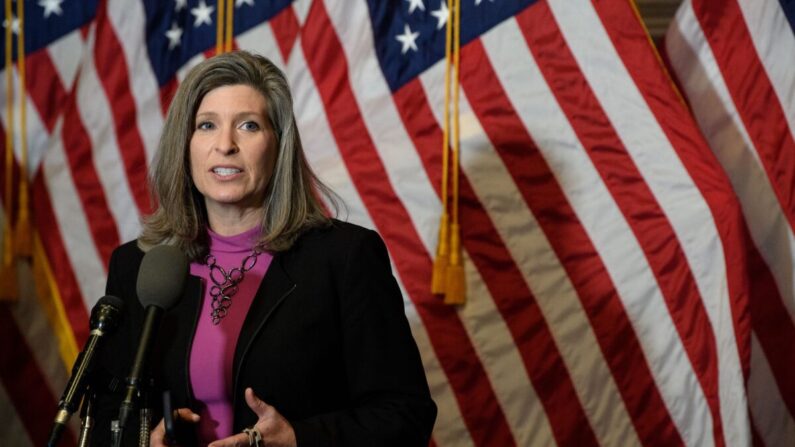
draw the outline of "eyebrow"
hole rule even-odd
[[[261,112],[251,111],[243,111],[234,114],[232,118],[238,119],[242,117],[247,117],[252,116],[260,118],[267,120],[265,114]],[[212,111],[207,111],[203,112],[196,113],[196,118],[216,118],[220,115],[216,112]]]

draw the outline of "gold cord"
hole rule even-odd
[[[19,27],[17,43],[17,62],[19,77],[19,97],[20,157],[20,174],[18,216],[15,228],[15,244],[14,249],[17,256],[31,257],[32,253],[31,222],[29,212],[28,154],[27,147],[26,104],[26,66],[25,37],[25,24],[24,1],[17,0],[17,16],[19,23]]]
[[[216,42],[216,55],[224,53],[224,27],[225,19],[224,21],[225,11],[225,0],[218,0],[217,5],[217,19]]]
[[[433,266],[431,288],[432,294],[444,294],[446,283],[446,271],[449,260],[449,217],[448,213],[449,199],[448,187],[449,179],[449,155],[450,133],[450,113],[449,109],[450,99],[450,73],[452,57],[451,46],[453,29],[452,25],[453,19],[452,6],[448,11],[448,16],[446,29],[445,54],[444,104],[443,117],[442,173],[441,192],[442,207],[439,226],[436,255]]]
[[[450,229],[450,257],[446,272],[445,303],[450,304],[464,304],[466,292],[465,274],[463,266],[462,251],[460,239],[459,206],[459,175],[460,141],[459,98],[460,88],[459,84],[460,72],[460,17],[461,11],[460,0],[453,0],[454,6],[454,20],[453,79],[453,113],[452,166],[452,223]]]
[[[226,31],[225,52],[230,52],[233,48],[232,46],[234,33],[233,32],[233,21],[234,17],[233,2],[232,0],[226,0],[226,5],[227,9],[226,14]]]
[[[12,30],[13,17],[12,10],[12,0],[5,0],[5,18],[6,22],[5,35],[5,56],[4,65],[6,73],[6,111],[7,121],[5,153],[5,179],[4,202],[5,224],[3,230],[3,261],[0,267],[0,300],[15,300],[18,295],[17,290],[16,271],[14,261],[13,241],[12,204],[12,182],[14,155],[14,120],[13,97],[14,92],[12,46],[13,35]]]

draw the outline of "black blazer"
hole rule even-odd
[[[293,426],[299,446],[427,446],[437,411],[430,395],[418,351],[410,332],[400,291],[392,274],[385,245],[375,232],[335,220],[330,227],[311,230],[299,238],[290,250],[276,254],[258,290],[242,328],[236,347],[233,366],[234,432],[256,423],[256,415],[247,407],[242,393],[250,386],[259,397],[277,409]],[[144,314],[134,289],[143,254],[134,241],[115,249],[111,259],[106,293],[122,298],[127,305],[118,330],[103,345],[95,375],[95,389],[99,389],[97,422],[93,445],[108,445],[110,420],[116,418],[124,386],[120,381],[129,374]],[[159,399],[161,389],[170,389],[176,407],[195,407],[188,374],[188,357],[197,319],[210,317],[200,314],[202,294],[201,279],[190,276],[179,304],[165,313],[150,362],[155,398]],[[139,423],[135,418],[125,431],[125,441],[134,442]],[[153,424],[161,417],[157,411]]]

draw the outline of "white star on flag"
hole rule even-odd
[[[10,24],[11,30],[13,34],[18,34],[19,32],[19,19],[16,17],[12,15],[12,19]],[[9,23],[7,19],[3,21],[3,25],[4,29],[9,27]]]
[[[419,8],[420,10],[425,11],[425,7],[423,1],[424,0],[404,0],[410,3],[409,6],[409,14],[413,13],[415,9]]]
[[[446,2],[442,1],[439,9],[431,12],[431,15],[435,17],[438,21],[437,26],[437,30],[442,29],[447,22],[449,15],[449,11]]]
[[[235,0],[235,7],[238,8],[242,6],[244,4],[248,5],[252,7],[256,5],[254,5],[254,0]]]
[[[408,24],[404,24],[404,33],[395,37],[397,40],[402,43],[402,54],[406,54],[409,49],[416,51],[418,50],[416,43],[416,39],[419,37],[420,32],[412,32]]]
[[[60,16],[63,12],[61,8],[61,4],[64,0],[39,0],[38,5],[44,8],[43,15],[45,19],[49,17],[52,13]]]
[[[475,6],[479,6],[482,2],[482,0],[475,0]],[[490,0],[488,1],[492,2],[495,0]]]
[[[194,27],[198,27],[203,24],[212,25],[211,13],[215,10],[215,6],[210,6],[206,5],[205,1],[201,0],[198,7],[191,9],[191,14],[195,15]]]
[[[187,7],[187,0],[176,0],[175,3],[175,11],[178,12]]]
[[[181,37],[184,31],[178,26],[176,22],[173,22],[171,28],[165,32],[165,35],[169,41],[169,50],[171,50],[175,47],[181,44]]]

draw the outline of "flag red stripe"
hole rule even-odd
[[[774,279],[768,267],[751,240],[749,231],[745,229],[748,248],[748,273],[751,280],[750,295],[750,312],[754,331],[764,352],[782,398],[790,414],[795,417],[795,357],[795,330],[789,313],[784,305]]]
[[[88,338],[89,316],[74,272],[64,245],[59,226],[52,223],[57,222],[50,200],[49,193],[44,182],[43,172],[40,168],[32,184],[32,205],[36,228],[41,239],[42,245],[51,263],[51,268],[66,315],[78,343],[82,343]],[[60,262],[52,263],[52,259]]]
[[[481,45],[470,44],[464,50],[462,61],[462,82],[475,112],[527,203],[533,212],[577,291],[595,334],[641,441],[648,443],[663,440],[666,445],[679,445],[683,442],[657,388],[639,341],[613,283],[600,257],[534,141],[518,118]],[[559,54],[567,50],[566,45],[562,42],[546,4],[539,4],[518,14],[517,21],[539,65],[543,65],[539,53]],[[576,63],[567,60],[566,71],[570,73],[576,68]],[[536,35],[534,29],[543,30],[541,35]],[[547,83],[553,86],[547,76]]]
[[[63,147],[70,170],[73,182],[79,196],[89,229],[102,261],[103,265],[107,266],[113,249],[119,245],[119,236],[115,221],[109,209],[108,204],[93,161],[91,142],[79,114],[77,102],[77,86],[67,97],[63,123],[62,138]]]
[[[160,102],[163,116],[166,116],[168,112],[168,109],[179,85],[179,83],[176,76],[173,77],[162,86],[161,86],[159,91],[160,95]]]
[[[56,68],[50,58],[46,48],[27,55],[25,62],[26,70],[26,82],[27,92],[30,96],[47,131],[52,134],[59,114],[66,100],[67,94]]]
[[[654,55],[654,48],[646,37],[646,32],[633,12],[624,1],[610,0],[593,4],[604,24],[613,44],[618,50],[618,54],[665,134],[708,205],[722,242],[726,264],[731,309],[741,366],[747,380],[750,364],[750,324],[747,296],[748,285],[746,276],[745,253],[746,246],[737,225],[744,220],[730,181],[700,132],[689,110],[673,88],[662,88],[670,84],[671,80],[661,68],[661,63]]]
[[[411,222],[410,217],[387,180],[388,176],[371,140],[358,108],[349,82],[344,53],[322,2],[313,2],[302,33],[301,43],[308,64],[324,104],[332,131],[355,186],[376,226],[388,245],[398,271],[434,346],[439,360],[458,399],[464,420],[476,445],[516,445],[482,365],[454,308],[443,304],[440,299],[430,294],[430,273],[433,265],[413,225],[394,225],[394,222]]]
[[[3,342],[3,349],[0,349],[0,378],[9,397],[33,444],[37,446],[47,445],[48,437],[57,407],[57,401],[46,385],[46,380],[34,358],[27,342],[18,327],[13,315],[7,306],[0,306],[0,338]],[[62,436],[59,445],[66,446],[76,446],[76,440],[71,430],[66,430]]]
[[[149,214],[151,209],[148,188],[146,155],[142,138],[139,131],[136,107],[132,92],[126,60],[123,56],[124,50],[113,29],[107,11],[108,2],[100,2],[97,10],[96,25],[96,41],[94,47],[94,59],[96,70],[111,109],[113,125],[120,157],[124,164],[127,181],[140,215]]]
[[[558,445],[580,446],[599,445],[574,388],[573,383],[537,303],[489,216],[478,199],[465,173],[460,173],[460,218],[464,224],[461,229],[462,241],[509,329],[534,388],[543,406]],[[440,196],[442,131],[436,121],[419,80],[415,79],[402,87],[393,95],[398,111],[438,195]]]
[[[276,42],[279,47],[284,62],[289,61],[289,57],[300,32],[300,26],[294,11],[292,7],[286,7],[269,21],[269,24],[275,37]]]
[[[795,231],[795,142],[791,133],[781,104],[759,59],[738,4],[735,0],[721,2],[693,0],[692,7],[714,55],[735,105],[753,143],[792,230]]]

